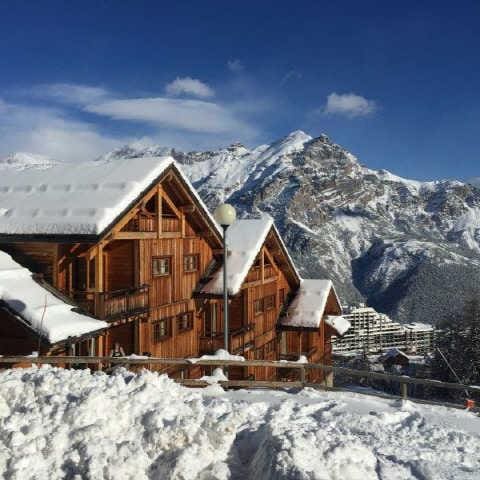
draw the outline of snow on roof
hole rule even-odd
[[[72,311],[73,306],[65,303],[34,280],[31,272],[14,261],[11,256],[0,250],[0,299],[7,304],[9,308],[25,320],[36,332],[45,337],[52,344],[71,337],[76,337],[108,327],[106,322]],[[45,310],[45,314],[42,322],[42,315]]]
[[[302,279],[298,292],[288,308],[287,315],[281,318],[280,322],[281,326],[292,327],[319,328],[326,308],[328,297],[332,290],[336,297],[336,294],[331,280],[313,279]]]
[[[325,323],[335,330],[339,336],[342,336],[350,329],[351,325],[349,321],[342,316],[330,315],[325,316]]]
[[[119,159],[112,161],[95,161],[56,165],[46,169],[28,169],[24,170],[4,169],[0,178],[0,234],[100,234],[175,161],[170,157],[143,157],[141,158]],[[209,212],[179,168],[175,165],[206,212]]]
[[[398,356],[404,357],[405,358],[409,361],[409,356],[401,350],[395,347],[388,350],[379,357],[380,362],[381,361],[385,361],[385,360],[394,358]]]
[[[268,234],[273,225],[273,218],[264,213],[259,219],[247,219],[237,220],[227,231],[227,246],[228,250],[227,261],[227,277],[229,294],[234,295],[238,293]],[[223,267],[216,271],[213,277],[202,289],[202,293],[217,294],[223,294]]]

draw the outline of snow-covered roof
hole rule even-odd
[[[23,234],[98,235],[108,227],[171,165],[175,166],[219,233],[218,227],[191,185],[171,157],[148,157],[124,159],[120,158],[113,161],[82,162],[56,165],[46,169],[31,168],[23,170],[11,169],[3,169],[0,178],[0,234]]]
[[[280,319],[280,325],[286,327],[318,328],[325,314],[328,298],[332,291],[336,298],[336,294],[331,280],[319,279],[302,279],[298,292],[288,308],[287,314]]]
[[[384,361],[398,357],[398,356],[403,357],[408,360],[410,359],[408,355],[398,348],[395,347],[388,350],[379,357],[379,360],[383,362]]]
[[[325,323],[335,330],[339,336],[342,336],[350,329],[351,325],[347,319],[340,315],[327,315],[324,319]]]
[[[273,227],[276,232],[272,217],[267,214],[262,214],[260,218],[256,219],[245,219],[237,220],[227,231],[227,247],[228,251],[227,262],[227,277],[229,294],[234,295],[238,293],[266,239],[268,234]],[[201,290],[202,293],[218,295],[223,293],[223,266],[214,273],[213,277]],[[280,235],[277,235],[281,243],[284,248],[293,269],[295,269],[293,262],[288,255],[288,252],[281,239]]]
[[[13,260],[11,256],[0,250],[0,301],[5,302],[9,309],[22,318],[32,329],[45,338],[52,344],[66,339],[70,337],[76,337],[106,328],[107,323],[73,311],[73,306],[66,303],[43,287],[32,278],[32,273]]]

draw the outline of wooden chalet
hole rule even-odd
[[[342,310],[331,280],[306,279],[301,282],[300,287],[295,297],[283,314],[279,321],[279,353],[280,359],[305,361],[330,365],[332,361],[332,354],[331,339],[332,335],[342,336],[350,326],[349,322],[341,316]],[[329,385],[332,380],[332,375],[324,376],[320,370],[309,372],[311,381],[324,381]]]
[[[41,337],[41,354],[108,355],[119,346],[125,355],[133,354],[172,358],[184,358],[210,354],[224,347],[223,324],[223,256],[221,231],[194,189],[170,157],[151,157],[53,166],[49,169],[3,170],[0,181],[0,354],[24,354],[35,350]],[[303,355],[310,361],[329,361],[330,349],[329,339],[342,312],[330,281],[301,280],[271,217],[264,215],[258,219],[239,220],[228,229],[227,268],[230,300],[229,351],[253,359],[297,359]],[[275,369],[231,370],[231,377],[267,379],[274,377]],[[20,302],[12,296],[12,288],[5,288],[14,269],[29,281],[15,283]],[[199,367],[192,366],[188,374],[193,376],[201,374]]]
[[[109,327],[90,351],[107,356],[117,342],[126,354],[139,354],[168,357],[186,357],[198,355],[202,322],[192,294],[198,283],[213,261],[214,253],[221,248],[221,235],[216,224],[188,181],[170,158],[141,158],[55,167],[46,170],[3,172],[0,181],[0,248],[16,261],[44,280],[59,297],[65,296],[84,310],[107,323]]]

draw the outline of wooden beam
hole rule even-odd
[[[179,207],[180,211],[186,214],[189,213],[194,213],[196,209],[196,206],[192,204],[188,205],[183,205]]]
[[[118,232],[114,234],[113,239],[116,240],[132,240],[139,239],[137,240],[144,239],[154,239],[158,238],[158,233],[156,232],[125,232],[121,231],[123,232]],[[166,234],[161,234],[164,235]]]
[[[265,259],[264,255],[265,249],[264,247],[261,248],[260,257],[260,266],[261,278],[261,282],[263,285],[265,278],[265,267],[264,269],[265,263]]]
[[[104,287],[103,282],[103,266],[104,268],[103,261],[103,244],[99,244],[97,247],[97,252],[95,258],[95,290],[97,293],[102,292]]]
[[[157,238],[160,238],[160,236],[162,232],[162,206],[163,190],[161,185],[158,185],[156,198],[157,204]]]
[[[181,213],[180,211],[174,203],[165,192],[166,191],[162,191],[162,197],[163,199],[172,210],[179,220],[181,219]]]

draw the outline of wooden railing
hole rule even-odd
[[[261,279],[261,267],[259,266],[255,266],[257,267],[252,267],[248,274],[247,278],[247,282],[253,282],[260,281]],[[264,279],[267,279],[275,276],[275,271],[272,265],[268,264],[264,265]]]
[[[157,231],[157,217],[155,216],[139,215],[139,216],[132,218],[127,224],[124,229],[125,231],[132,232],[153,232]],[[162,232],[180,232],[180,222],[178,218],[174,216],[162,216]]]
[[[114,320],[121,317],[126,317],[148,312],[149,308],[149,285],[143,285],[138,287],[113,291],[97,293],[93,292],[75,292],[74,298],[79,306],[98,318],[106,320]]]
[[[229,337],[229,351],[235,354],[242,353],[252,347],[254,343],[254,328],[255,324],[251,323],[239,329],[230,332]],[[200,354],[211,354],[220,349],[225,349],[224,340],[224,336],[223,332],[208,336],[201,336],[199,348],[200,350]]]
[[[243,361],[161,358],[149,357],[139,358],[119,357],[59,356],[43,357],[21,356],[5,356],[0,358],[0,366],[15,364],[22,367],[30,365],[53,364],[62,365],[97,365],[97,369],[101,370],[105,365],[142,366],[151,368],[158,365],[173,366],[180,368],[194,365],[214,367],[272,367],[276,369],[297,369],[299,373],[297,381],[272,381],[238,380],[218,381],[223,387],[262,388],[277,388],[284,389],[309,387],[330,390],[350,391],[348,388],[329,387],[321,383],[312,383],[307,381],[307,371],[321,371],[326,374],[330,373],[341,374],[356,377],[382,380],[400,385],[401,397],[370,390],[361,391],[363,395],[370,395],[391,398],[400,398],[407,399],[407,385],[422,385],[427,387],[452,391],[463,392],[480,399],[480,386],[455,383],[376,372],[339,367],[317,363],[303,363],[283,361],[249,360]],[[187,379],[183,377],[174,380],[187,386],[202,387],[209,386],[208,382],[197,379]],[[459,408],[459,404],[410,398],[418,402],[452,406]]]

